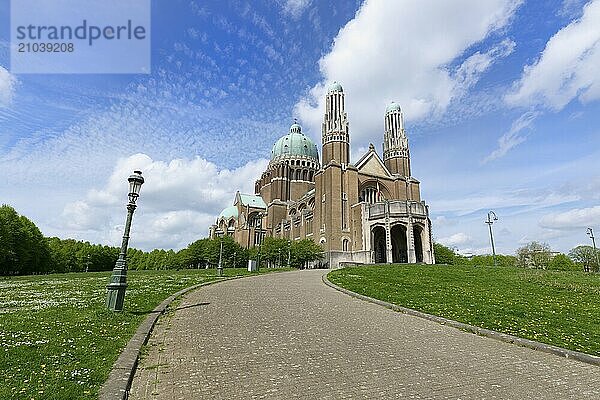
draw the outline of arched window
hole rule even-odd
[[[349,251],[349,240],[346,238],[345,237],[342,241],[342,250],[345,251]]]

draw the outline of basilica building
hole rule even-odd
[[[420,182],[411,176],[410,155],[401,107],[393,102],[384,110],[383,159],[378,155],[372,143],[365,155],[353,164],[350,159],[350,135],[348,118],[345,109],[345,95],[341,85],[335,82],[328,88],[322,130],[322,156],[320,160],[317,146],[311,139],[303,134],[301,126],[294,122],[289,133],[277,140],[271,151],[271,162],[255,184],[255,193],[251,195],[237,192],[233,205],[224,209],[210,228],[210,238],[228,234],[246,248],[259,245],[267,235],[292,240],[311,239],[322,246],[325,256],[324,261],[331,269],[348,264],[393,263],[434,263],[433,245],[428,207],[420,197]]]

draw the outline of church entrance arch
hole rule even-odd
[[[423,228],[417,225],[416,224],[413,228],[413,234],[415,249],[416,262],[418,263],[422,263],[424,258],[423,255],[423,251],[422,238]]]
[[[392,262],[397,263],[408,263],[407,234],[407,230],[405,226],[401,225],[395,225],[391,228],[392,256]]]
[[[385,228],[381,226],[375,226],[372,230],[371,234],[372,240],[372,249],[374,253],[374,263],[387,263],[386,252],[386,235]]]

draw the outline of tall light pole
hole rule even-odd
[[[281,268],[281,248],[278,248],[278,255],[279,253],[278,262],[278,268]]]
[[[487,223],[489,227],[490,238],[493,256],[494,267],[495,266],[497,265],[495,248],[493,235],[492,226],[493,222],[498,220],[498,218],[494,211],[489,211],[487,215],[487,221],[485,221],[486,225]]]
[[[260,255],[262,239],[262,219],[264,215],[264,214],[259,212],[257,215],[258,221],[258,227],[259,231],[258,236],[258,245],[257,260],[256,271],[259,271],[260,267]],[[256,232],[255,235],[256,237]]]
[[[222,276],[223,274],[222,257],[223,249],[223,239],[221,238],[220,242],[220,246],[219,259],[217,269],[217,274],[218,276]]]
[[[600,272],[600,262],[598,253],[595,242],[595,238],[593,233],[593,229],[591,228],[587,228],[587,233],[588,235],[591,239],[592,240],[595,257],[596,259],[597,267],[599,270]]]
[[[287,268],[290,268],[291,254],[291,240],[288,240],[288,255],[287,264]]]
[[[108,308],[113,311],[122,311],[127,284],[126,280],[127,270],[127,261],[126,257],[128,246],[130,229],[133,215],[136,208],[136,202],[140,192],[141,187],[144,182],[141,171],[135,171],[128,179],[129,185],[129,193],[128,195],[129,201],[127,205],[127,217],[122,242],[121,249],[112,274],[110,283],[106,286],[108,290],[106,303]]]

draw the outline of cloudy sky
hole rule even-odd
[[[413,175],[422,182],[422,196],[430,206],[435,240],[468,253],[489,253],[486,212],[493,209],[500,219],[494,225],[498,252],[508,254],[530,240],[546,241],[555,250],[566,251],[579,244],[590,244],[584,229],[590,225],[600,233],[600,5],[600,0],[452,0],[354,0],[152,1],[152,72],[148,75],[20,75],[9,72],[9,0],[0,0],[0,203],[10,204],[37,224],[45,235],[119,245],[125,215],[126,179],[133,169],[142,169],[146,178],[134,223],[131,245],[140,248],[180,248],[207,234],[207,228],[222,208],[232,204],[234,191],[253,192],[254,181],[266,166],[271,145],[286,132],[293,118],[298,118],[305,131],[319,143],[324,89],[333,79],[343,83],[351,129],[352,159],[356,161],[372,141],[381,153],[384,106],[392,100],[402,104],[411,148]]]

